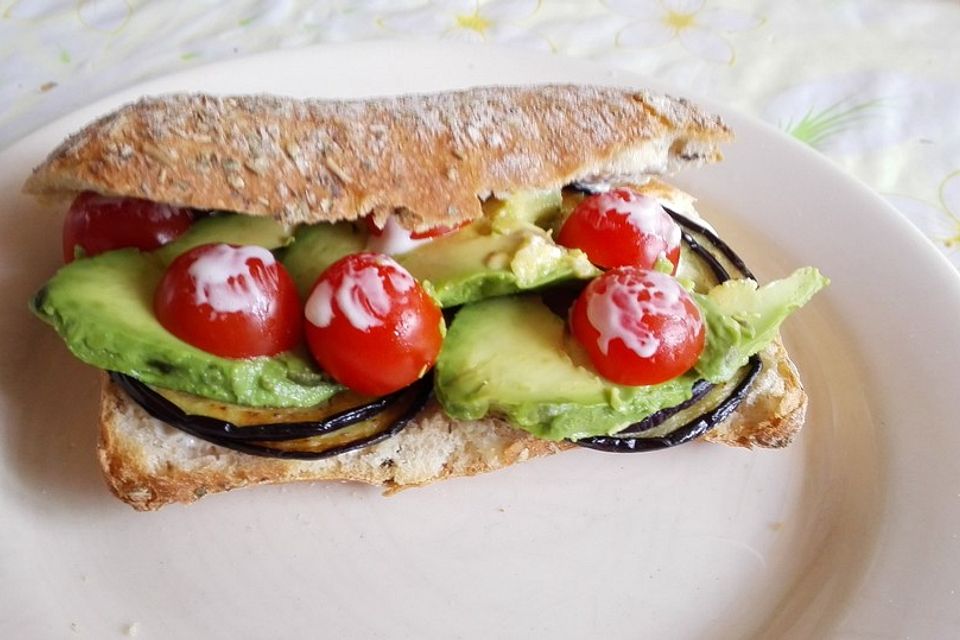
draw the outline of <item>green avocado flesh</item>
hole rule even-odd
[[[319,274],[340,257],[365,249],[367,232],[350,223],[305,225],[293,232],[272,219],[219,212],[196,222],[182,237],[150,254],[127,249],[76,261],[62,268],[33,300],[32,311],[53,326],[78,358],[99,368],[125,373],[149,384],[229,403],[258,407],[305,407],[324,402],[342,389],[319,371],[305,350],[273,357],[245,359],[223,359],[191,346],[166,331],[155,318],[152,308],[153,291],[170,262],[193,247],[212,242],[259,246],[283,252],[283,261],[304,300]],[[398,258],[446,305],[540,286],[556,280],[593,276],[596,272],[583,253],[559,248],[533,221],[559,210],[559,192],[531,193],[497,205],[490,216],[457,233],[437,240]]]
[[[435,386],[438,399],[448,414],[459,419],[478,419],[491,414],[505,417],[513,424],[539,437],[554,440],[615,432],[636,421],[632,416],[647,415],[661,408],[678,404],[689,397],[695,377],[684,376],[656,387],[624,387],[611,384],[594,372],[582,350],[566,330],[565,323],[542,303],[536,295],[485,300],[462,309],[449,328],[435,371]]]
[[[278,356],[243,359],[221,358],[191,346],[166,331],[156,319],[152,306],[153,292],[165,270],[164,262],[176,255],[167,246],[168,252],[150,254],[131,249],[110,252],[91,258],[77,260],[60,269],[32,301],[32,309],[40,317],[52,325],[79,359],[100,368],[128,374],[144,382],[225,402],[260,407],[301,407],[322,403],[343,388],[322,375],[305,352],[288,352]],[[226,233],[213,235],[234,241],[238,234],[231,234],[235,222],[248,231],[248,217],[232,216],[207,219]],[[272,245],[277,238],[268,233],[263,244]],[[244,242],[249,243],[256,241],[255,232]]]
[[[494,299],[470,305],[461,310],[449,328],[436,368],[436,394],[446,412],[457,419],[478,419],[487,415],[501,416],[538,437],[554,440],[613,434],[663,408],[674,406],[691,397],[693,383],[700,377],[719,383],[734,375],[738,368],[773,339],[779,326],[790,312],[806,303],[828,281],[814,269],[801,269],[787,278],[758,289],[751,280],[730,281],[710,289],[708,294],[692,294],[702,310],[707,327],[707,346],[693,370],[673,380],[652,386],[619,386],[605,380],[595,372],[580,346],[566,329],[565,322],[533,295]]]
[[[436,239],[427,245],[396,257],[397,261],[425,284],[442,306],[449,307],[535,288],[572,279],[586,279],[600,274],[582,251],[558,247],[546,232],[534,224],[514,219],[492,220],[484,218],[453,234]]]
[[[556,245],[547,231],[536,225],[560,212],[560,191],[521,193],[504,202],[488,206],[487,216],[462,229],[395,257],[434,297],[444,307],[456,306],[491,297],[509,294],[571,279],[587,279],[600,274],[582,251]],[[367,233],[348,223],[310,225],[297,231],[294,242],[282,260],[295,281],[302,296],[306,297],[317,278],[329,265],[345,255],[363,251],[367,240]]]
[[[747,363],[750,356],[766,347],[776,336],[780,325],[789,315],[804,305],[819,291],[829,284],[829,280],[812,267],[803,267],[784,279],[773,281],[759,288],[753,280],[731,280],[712,288],[706,295],[694,292],[693,296],[705,317],[708,331],[705,348],[695,367],[699,375],[710,382],[719,383],[731,378],[735,371]]]
[[[287,250],[282,260],[297,287],[302,300],[306,301],[314,283],[322,272],[337,260],[347,255],[364,251],[367,234],[348,222],[335,224],[320,224],[303,226],[297,230],[293,244]]]
[[[257,245],[273,250],[288,245],[293,239],[292,233],[282,224],[270,218],[223,213],[196,221],[185,233],[176,240],[162,247],[154,253],[167,265],[181,254],[201,245],[211,243],[224,243],[238,245]]]
[[[482,219],[455,233],[434,240],[409,252],[394,256],[397,262],[407,269],[429,291],[442,307],[456,306],[491,297],[514,293],[572,279],[585,279],[600,274],[590,263],[583,252],[557,246],[546,232],[535,225],[517,220],[494,221]],[[295,243],[288,249],[283,261],[298,287],[302,297],[306,297],[317,278],[329,265],[345,255],[363,251],[366,244],[366,233],[347,223],[314,225],[297,231]]]
[[[754,354],[771,341],[784,317],[808,300],[827,281],[810,268],[759,289],[750,281],[733,281],[719,287],[706,264],[684,251],[678,276],[690,285],[707,322],[707,347],[693,371],[674,380],[648,388],[612,385],[594,372],[580,346],[567,332],[564,321],[547,309],[533,291],[569,280],[591,278],[599,274],[581,251],[556,246],[548,229],[556,227],[562,215],[560,192],[521,192],[506,201],[487,201],[483,219],[396,257],[444,307],[464,305],[449,330],[436,368],[436,393],[450,416],[467,419],[496,414],[545,439],[560,439],[612,433],[655,412],[688,399],[694,380],[726,381]],[[74,261],[60,269],[31,302],[32,311],[55,328],[78,359],[100,368],[128,374],[146,383],[226,403],[257,407],[308,407],[323,403],[343,389],[318,369],[304,348],[277,356],[246,359],[223,359],[186,344],[165,330],[156,319],[151,305],[155,288],[172,259],[198,245],[213,242],[259,245],[278,252],[304,300],[321,272],[340,257],[365,250],[368,235],[362,225],[348,223],[303,225],[294,232],[270,219],[234,214],[218,214],[199,220],[178,240],[150,254],[128,249]]]

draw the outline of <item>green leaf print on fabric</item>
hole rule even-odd
[[[960,268],[960,170],[956,170],[946,176],[939,184],[936,203],[912,196],[897,194],[886,194],[887,201],[899,210],[925,234],[956,267]]]
[[[817,112],[812,106],[798,122],[789,121],[782,127],[789,135],[810,146],[816,148],[832,136],[850,130],[863,121],[876,115],[877,110],[882,107],[883,100],[877,99],[861,103],[849,105],[843,100]]]
[[[946,248],[953,250],[960,249],[960,169],[947,176],[940,185],[939,196],[941,206],[952,224],[950,230],[942,241]]]

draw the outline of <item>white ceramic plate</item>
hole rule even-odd
[[[702,210],[764,279],[779,277],[798,266],[813,263],[834,279],[831,288],[789,322],[784,334],[812,396],[808,425],[799,441],[788,450],[748,452],[698,443],[655,454],[615,455],[577,451],[476,478],[451,481],[384,499],[376,489],[349,485],[269,487],[210,497],[194,507],[172,506],[154,514],[138,514],[107,494],[94,457],[97,374],[71,358],[52,331],[28,315],[25,301],[58,264],[60,212],[17,195],[26,173],[69,132],[101,113],[143,94],[169,91],[264,92],[341,97],[454,88],[478,84],[560,81],[647,85],[651,83],[570,60],[489,49],[404,43],[288,51],[206,67],[139,86],[51,124],[0,155],[0,271],[3,277],[0,478],[0,638],[117,637],[129,632],[144,638],[388,637],[713,638],[947,638],[960,633],[960,489],[956,367],[960,352],[960,278],[924,239],[882,201],[807,150],[753,120],[726,112],[739,137],[723,164],[685,174],[677,182],[700,197]]]

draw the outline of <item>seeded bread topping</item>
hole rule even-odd
[[[24,188],[34,194],[66,194],[87,190],[109,195],[133,196],[200,209],[218,209],[275,217],[287,223],[352,220],[372,213],[381,227],[392,212],[406,228],[421,230],[480,217],[480,200],[532,187],[555,188],[575,182],[620,179],[636,182],[692,164],[719,159],[718,145],[733,136],[721,120],[680,99],[635,90],[563,85],[540,87],[489,87],[449,93],[353,101],[296,100],[284,97],[184,95],[147,98],[113,112],[66,140],[34,173]]]

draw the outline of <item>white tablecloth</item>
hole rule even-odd
[[[302,0],[173,1],[109,0],[0,0],[0,148],[56,117],[135,82],[204,63],[272,49],[320,43],[408,37],[465,40],[550,51],[559,56],[576,56],[665,80],[682,90],[710,96],[768,121],[826,155],[847,172],[863,180],[903,212],[960,268],[960,43],[960,2],[953,0],[810,0],[806,2],[747,0]]]

